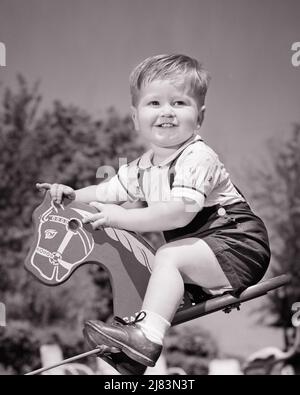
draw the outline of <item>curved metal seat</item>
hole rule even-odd
[[[264,295],[273,290],[289,283],[290,279],[290,276],[284,274],[264,281],[249,287],[237,297],[227,293],[220,296],[212,297],[208,295],[208,299],[180,310],[176,314],[172,323],[172,325],[176,325],[220,310],[224,310],[225,313],[228,313],[235,308],[239,309],[241,303],[245,302]]]

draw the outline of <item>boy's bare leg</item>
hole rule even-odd
[[[163,340],[175,313],[182,299],[184,291],[184,282],[195,283],[209,289],[231,287],[214,254],[206,243],[202,240],[191,238],[166,244],[157,251],[152,274],[148,285],[141,312],[137,316],[134,322],[130,323],[105,324],[98,321],[90,321],[85,324],[94,334],[96,343],[101,343],[118,348],[131,358],[143,365],[153,366],[161,353]]]
[[[178,307],[181,302],[184,291],[184,282],[196,284],[209,289],[217,289],[223,287],[230,287],[230,283],[221,268],[213,252],[210,248],[203,240],[194,238],[189,238],[169,243],[160,248],[156,255],[153,271],[148,285],[143,304],[142,310],[151,311],[157,313],[167,321],[171,322]]]

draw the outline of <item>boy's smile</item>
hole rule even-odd
[[[136,130],[140,132],[149,141],[154,152],[158,149],[163,148],[170,148],[176,150],[180,145],[186,141],[200,128],[202,117],[202,113],[199,109],[195,98],[188,91],[183,82],[179,85],[172,81],[166,80],[155,80],[142,87],[141,89],[137,106],[133,108],[133,118]]]

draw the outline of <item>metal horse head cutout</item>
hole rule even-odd
[[[106,227],[94,231],[91,225],[82,223],[83,217],[91,213],[95,213],[96,209],[86,204],[65,199],[63,204],[55,204],[51,199],[49,192],[47,192],[43,202],[33,213],[34,231],[34,240],[25,262],[25,268],[44,284],[52,286],[58,285],[68,280],[74,271],[84,264],[96,263],[105,269],[109,275],[113,292],[114,314],[125,317],[140,309],[150,275],[155,252],[153,248],[141,237],[132,232]]]

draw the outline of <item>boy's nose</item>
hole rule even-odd
[[[175,114],[171,106],[170,105],[166,105],[161,108],[161,112],[160,115],[166,117],[171,117],[169,118],[175,117]]]

